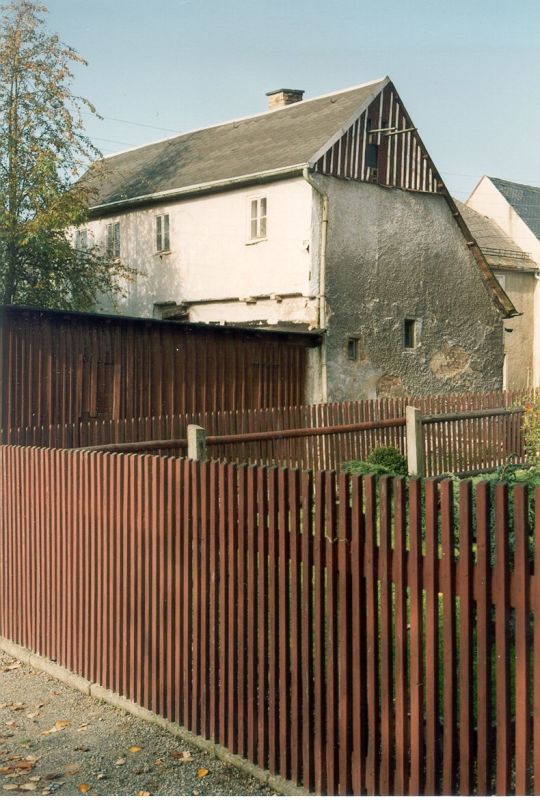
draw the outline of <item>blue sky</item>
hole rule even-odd
[[[74,89],[92,101],[105,119],[101,122],[86,116],[88,132],[105,155],[166,136],[168,130],[180,132],[266,110],[266,91],[283,86],[305,89],[307,98],[390,75],[438,168],[455,196],[463,200],[483,173],[540,187],[540,3],[535,0],[454,0],[450,3],[439,0],[283,0],[138,0],[48,0],[48,26],[85,57],[89,66],[76,70]]]

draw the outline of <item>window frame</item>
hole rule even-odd
[[[167,211],[166,213],[156,214],[154,218],[154,239],[155,253],[162,255],[170,252],[170,215]]]
[[[254,243],[266,240],[268,237],[268,198],[266,194],[263,195],[253,195],[248,197],[248,243]]]
[[[78,252],[88,252],[89,248],[89,231],[87,227],[82,228],[77,228],[75,232],[74,243],[74,249]]]
[[[106,255],[115,259],[119,259],[120,257],[121,246],[120,225],[120,221],[117,221],[106,224],[105,248],[106,252]]]

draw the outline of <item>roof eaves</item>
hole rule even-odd
[[[308,163],[302,163],[277,169],[264,171],[182,187],[162,191],[91,206],[89,210],[92,216],[97,216],[101,213],[107,213],[128,207],[146,205],[161,201],[202,194],[222,191],[255,183],[265,183],[281,179],[300,176]]]
[[[455,202],[445,186],[442,193],[445,198],[456,221],[466,239],[467,244],[479,267],[481,276],[491,297],[493,303],[503,318],[508,318],[520,315],[510,299],[500,284],[495,277],[487,260]]]

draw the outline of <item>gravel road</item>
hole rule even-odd
[[[136,795],[276,795],[274,791],[209,754],[201,752],[159,727],[69,688],[51,677],[17,661],[0,650],[0,795]]]

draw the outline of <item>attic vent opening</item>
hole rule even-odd
[[[290,105],[299,102],[303,101],[304,90],[294,89],[285,89],[281,89],[273,90],[266,93],[268,100],[268,110],[272,110]]]

